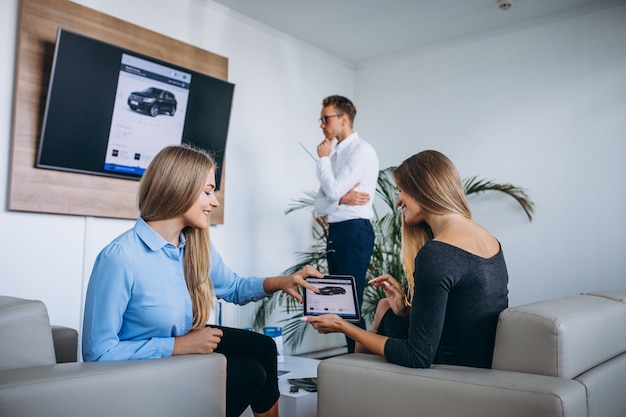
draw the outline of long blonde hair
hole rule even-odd
[[[392,176],[397,186],[405,193],[415,200],[424,210],[436,214],[458,213],[471,220],[472,216],[461,180],[457,170],[451,161],[440,152],[432,150],[426,150],[411,156],[393,171]],[[414,262],[416,254],[427,241],[433,238],[433,233],[429,225],[424,222],[417,224],[407,224],[402,217],[402,246],[401,250],[403,266],[409,283],[409,299],[412,299],[414,287]]]
[[[182,215],[194,204],[204,187],[206,179],[211,169],[215,169],[216,164],[209,154],[202,150],[186,145],[166,147],[157,154],[148,167],[142,177],[138,194],[138,205],[141,217],[147,222],[170,219]],[[186,241],[184,252],[184,273],[187,287],[191,297],[193,309],[193,321],[192,328],[202,328],[208,320],[213,301],[214,293],[210,275],[210,243],[209,230],[187,227],[183,231]]]

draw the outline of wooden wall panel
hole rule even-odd
[[[146,55],[224,80],[228,77],[228,59],[223,57],[66,0],[22,0],[20,13],[17,58],[8,209],[12,210],[88,216],[134,219],[139,215],[136,206],[137,181],[35,168],[36,159],[57,32],[59,27]],[[212,212],[211,224],[223,224],[225,168],[223,171],[220,189],[216,194],[222,205]]]

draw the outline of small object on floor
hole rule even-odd
[[[317,377],[312,377],[308,378],[291,378],[287,380],[292,386],[296,386],[304,389],[309,392],[317,392]]]

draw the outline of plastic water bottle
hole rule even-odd
[[[263,334],[270,337],[275,341],[277,349],[278,354],[277,361],[280,363],[284,362],[283,346],[283,342],[282,327],[263,327]]]

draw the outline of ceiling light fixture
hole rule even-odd
[[[497,4],[500,9],[503,10],[509,10],[512,6],[512,2],[509,0],[498,0]]]

